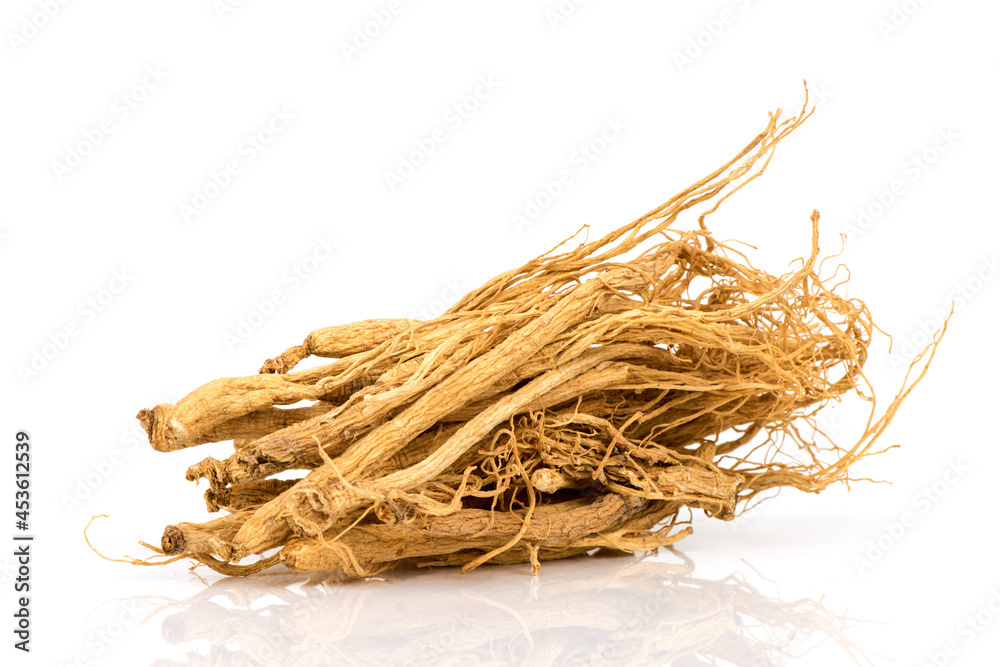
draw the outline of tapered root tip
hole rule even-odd
[[[142,427],[145,431],[148,437],[152,437],[153,421],[153,410],[143,408],[137,413],[136,418],[139,420]]]
[[[219,501],[219,493],[210,488],[205,491],[204,496],[207,508],[209,512],[218,512],[223,506]],[[188,479],[190,479],[190,472],[188,475]]]
[[[152,408],[140,410],[136,416],[146,433],[153,450],[164,452],[174,451],[188,447],[199,443],[191,438],[182,424],[172,418],[176,408],[174,404],[161,404]]]
[[[308,340],[302,345],[293,346],[285,351],[280,356],[266,360],[258,372],[260,374],[284,374],[291,370],[302,360],[311,354]]]
[[[183,532],[178,526],[170,525],[165,528],[161,541],[161,548],[166,555],[175,555],[186,551],[186,541]]]

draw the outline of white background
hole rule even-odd
[[[632,220],[723,163],[766,125],[768,110],[798,111],[807,79],[817,113],[781,146],[766,175],[729,200],[710,221],[716,235],[754,243],[753,262],[777,274],[808,250],[810,211],[820,209],[823,252],[838,252],[853,273],[845,293],[865,300],[898,347],[877,338],[867,370],[883,400],[900,386],[906,358],[955,299],[955,316],[928,376],[901,410],[882,444],[901,446],[858,465],[855,475],[893,481],[832,488],[819,497],[788,492],[729,525],[701,518],[678,548],[695,568],[685,575],[667,569],[680,555],[664,553],[635,575],[633,559],[550,564],[534,579],[522,568],[485,568],[461,578],[449,573],[312,588],[305,614],[330,647],[318,664],[373,664],[379,648],[427,623],[458,629],[421,649],[426,664],[528,661],[562,665],[574,645],[601,665],[598,643],[672,640],[681,653],[698,647],[696,630],[735,624],[735,609],[762,622],[761,655],[799,623],[808,630],[789,641],[802,658],[784,664],[852,664],[836,642],[851,642],[876,664],[992,665],[1000,645],[1000,584],[996,566],[996,448],[997,214],[995,205],[1000,5],[984,2],[609,2],[559,3],[403,2],[366,45],[356,34],[390,3],[171,2],[7,0],[0,21],[5,37],[0,53],[0,279],[3,285],[3,435],[12,454],[15,429],[29,430],[33,444],[32,654],[12,650],[12,548],[1,548],[4,664],[67,665],[223,664],[186,655],[224,649],[270,664],[294,664],[304,632],[276,639],[252,630],[304,596],[302,576],[229,584],[229,597],[190,601],[206,586],[182,565],[148,569],[102,561],[87,548],[81,531],[91,514],[108,513],[89,533],[105,554],[143,555],[135,540],[157,541],[165,523],[206,518],[200,490],[182,478],[188,464],[231,448],[227,442],[167,455],[149,450],[132,416],[141,408],[176,399],[210,378],[246,374],[317,327],[372,317],[434,316],[463,291],[550,248],[586,223],[599,235]],[[571,170],[572,183],[525,227],[512,221],[561,169]],[[835,406],[825,424],[838,440],[850,444],[864,422],[858,405]],[[393,188],[385,178],[439,127],[446,140]],[[496,631],[491,653],[447,640],[484,621]],[[13,534],[13,455],[3,473],[3,541]],[[277,111],[294,117],[260,150],[247,148]],[[592,160],[579,154],[609,123],[618,128]],[[731,575],[754,586],[747,605],[723,588]],[[235,159],[241,171],[214,191],[212,176]],[[822,629],[813,615],[848,618],[846,631]],[[183,215],[206,188],[215,197],[196,215]],[[686,593],[665,603],[653,580]],[[699,655],[727,659],[721,644],[707,642]],[[449,110],[478,93],[466,118]],[[785,609],[770,622],[752,609]],[[554,612],[578,609],[575,625]],[[356,613],[380,623],[350,625]]]

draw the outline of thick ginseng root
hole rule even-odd
[[[420,324],[420,320],[402,319],[380,319],[366,320],[344,325],[331,326],[316,330],[309,334],[301,345],[293,346],[277,357],[267,360],[260,369],[260,373],[285,373],[292,369],[302,360],[312,355],[331,358],[341,358],[368,351]]]
[[[382,496],[394,489],[407,489],[425,483],[442,472],[472,445],[478,442],[498,424],[504,422],[552,388],[569,381],[601,363],[605,355],[597,352],[539,377],[514,394],[498,401],[492,407],[461,427],[454,435],[428,458],[406,469],[373,481],[361,481],[347,488],[337,480],[340,475],[349,480],[354,472],[374,462],[365,455],[376,452],[392,456],[407,443],[399,441],[398,423],[408,416],[419,425],[421,419],[437,420],[433,410],[448,409],[437,401],[425,401],[440,385],[390,423],[374,431],[339,457],[336,465],[331,464],[313,471],[296,487],[261,507],[234,538],[230,549],[219,554],[228,560],[262,552],[280,544],[293,534],[293,529],[308,531],[312,525],[324,531],[343,515],[376,497]],[[623,364],[594,369],[602,378],[627,375],[628,369]],[[592,378],[595,388],[604,384]],[[349,458],[353,451],[361,461]]]
[[[160,404],[151,409],[141,410],[137,416],[146,431],[152,446],[158,451],[173,451],[210,442],[211,433],[228,422],[277,405],[290,404],[305,400],[320,400],[324,394],[323,388],[292,383],[278,376],[258,375],[240,378],[224,378],[207,383],[189,394],[175,404]]]
[[[351,528],[329,544],[313,539],[292,539],[281,553],[281,561],[291,569],[301,571],[342,571],[355,576],[366,576],[385,564],[405,558],[437,560],[440,556],[468,550],[498,548],[515,539],[512,549],[521,542],[550,549],[571,549],[574,541],[613,529],[623,523],[645,505],[644,499],[611,494],[599,497],[589,504],[568,503],[569,507],[552,506],[548,511],[532,516],[477,510],[462,510],[447,516],[429,517],[409,525],[369,524]]]
[[[403,384],[387,383],[371,387],[359,393],[358,400],[350,401],[340,410],[296,424],[284,430],[262,438],[251,445],[242,448],[223,463],[210,458],[190,468],[187,473],[188,479],[195,480],[206,477],[215,488],[252,481],[292,468],[312,468],[322,460],[323,452],[328,456],[338,456],[358,437],[430,387],[439,379],[460,366],[466,359],[465,355],[455,354],[447,359],[446,363],[424,375],[411,375]]]
[[[223,509],[234,511],[250,509],[255,509],[275,498],[283,492],[291,488],[297,483],[297,479],[287,480],[266,479],[258,481],[234,485],[217,490],[210,488],[205,493],[206,504],[209,511],[214,512]]]
[[[352,442],[383,422],[392,411],[401,409],[411,397],[415,398],[438,378],[436,373],[422,378],[416,378],[396,388],[381,385],[371,387],[359,396],[362,400],[354,402],[342,411],[329,413],[322,418],[303,422],[244,447],[223,462],[208,458],[188,470],[188,480],[207,479],[215,488],[259,479],[290,469],[313,469],[324,461],[320,446],[329,458],[339,457]],[[569,383],[554,387],[524,406],[529,410],[543,410],[574,399],[588,390],[607,385],[590,383]],[[602,360],[618,357],[661,358],[668,353],[658,348],[625,344],[606,347],[597,354]],[[492,396],[452,411],[440,418],[438,423],[452,423],[469,421],[495,402],[499,396]],[[464,360],[463,356],[440,370],[447,372]],[[494,385],[491,391],[507,388],[508,380],[502,386]],[[372,463],[382,466],[384,456]]]
[[[274,406],[263,407],[251,413],[230,420],[202,433],[197,439],[197,444],[235,440],[250,442],[303,421],[325,414],[337,405],[324,400],[305,407],[295,408],[281,408]]]
[[[252,512],[235,512],[203,524],[182,522],[165,528],[161,541],[161,549],[167,556],[185,552],[200,553],[213,553],[219,550],[218,541],[230,539]]]
[[[359,391],[378,383],[386,373],[382,370],[348,372],[350,368],[343,368],[339,374],[307,377],[308,373],[281,376],[259,375],[237,378],[224,378],[207,383],[189,394],[175,404],[164,404],[141,410],[137,416],[155,448],[160,451],[170,451],[230,439],[257,439],[316,416],[323,415]],[[316,404],[303,408],[282,409],[275,406],[292,404],[304,400],[315,400]]]

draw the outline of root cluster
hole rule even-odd
[[[721,202],[762,173],[779,141],[809,117],[804,109],[790,120],[773,112],[765,129],[725,165],[635,221],[597,240],[572,240],[483,284],[434,320],[382,319],[318,329],[249,376],[210,381],[178,401],[138,413],[154,449],[169,452],[231,438],[236,450],[225,460],[207,458],[188,469],[188,480],[206,480],[208,509],[225,513],[208,523],[180,523],[166,527],[160,548],[165,555],[185,555],[226,574],[250,574],[280,563],[294,570],[372,575],[403,561],[472,568],[484,563],[539,563],[601,548],[647,552],[689,535],[688,509],[727,521],[767,490],[786,486],[813,493],[848,477],[849,466],[867,453],[915,382],[908,383],[879,417],[862,370],[874,328],[867,306],[838,294],[837,274],[820,279],[817,212],[812,212],[812,249],[783,276],[753,268],[743,253],[709,234],[704,220]],[[815,411],[849,391],[872,402],[872,416],[852,447],[838,447],[815,428]],[[699,205],[706,207],[690,230],[674,228],[680,214]],[[303,369],[302,362],[319,357],[328,362]]]

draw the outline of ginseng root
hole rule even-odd
[[[209,381],[175,404],[160,405],[138,414],[154,449],[169,452],[232,438],[237,450],[225,460],[207,458],[188,468],[189,480],[208,480],[208,510],[228,512],[211,522],[168,525],[161,542],[164,555],[184,555],[226,574],[250,574],[280,563],[298,571],[339,571],[363,578],[407,560],[426,566],[531,563],[572,556],[598,548],[647,552],[691,534],[687,511],[700,509],[709,517],[729,521],[767,490],[784,487],[815,493],[848,477],[852,464],[867,454],[928,366],[943,332],[915,359],[899,393],[879,415],[863,369],[875,327],[866,304],[841,295],[842,278],[821,275],[818,211],[808,216],[809,252],[781,276],[753,267],[742,253],[711,235],[704,221],[725,199],[762,174],[780,141],[809,118],[806,105],[790,120],[771,113],[764,129],[724,165],[640,218],[596,240],[570,241],[481,285],[433,320],[378,319],[319,329],[265,364],[257,375]],[[815,426],[815,413],[847,393],[871,402],[873,411],[858,440],[848,447],[834,444]],[[701,205],[697,224],[679,225],[682,214]],[[310,368],[303,361],[334,359]]]

